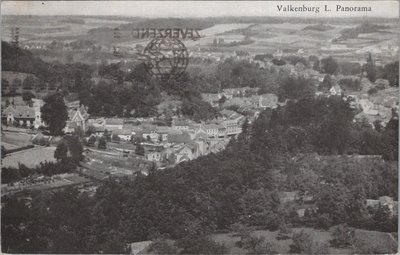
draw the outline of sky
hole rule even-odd
[[[209,17],[232,16],[272,16],[295,17],[377,17],[394,18],[399,17],[399,1],[374,0],[376,1],[1,1],[1,15],[113,15],[122,16],[155,17]],[[320,12],[287,12],[279,11],[277,5],[291,5],[295,6],[320,7]],[[372,12],[336,12],[336,5],[349,6],[371,6]],[[325,4],[334,11],[328,12],[322,11]]]

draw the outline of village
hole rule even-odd
[[[147,175],[150,168],[162,170],[212,153],[222,152],[231,139],[236,138],[241,133],[244,122],[252,123],[264,109],[272,110],[284,106],[286,102],[278,100],[278,96],[272,93],[260,94],[258,87],[222,88],[218,93],[202,93],[200,98],[219,111],[218,117],[206,121],[196,122],[179,114],[179,104],[168,106],[169,110],[175,114],[169,119],[161,112],[155,117],[123,118],[90,117],[88,107],[75,100],[63,99],[68,111],[68,119],[63,130],[65,134],[79,134],[84,144],[84,153],[85,159],[81,162],[73,184],[88,186],[89,180],[101,181],[111,177],[135,176],[138,172]],[[338,74],[330,76],[330,87],[321,89],[321,85],[325,79],[325,75],[299,63],[295,64],[275,65],[272,60],[293,56],[278,50],[271,56],[236,53],[236,60],[253,62],[260,68],[268,71],[311,80],[314,84],[316,97],[340,96],[350,102],[351,107],[357,112],[356,120],[365,119],[372,126],[377,122],[384,126],[394,114],[398,115],[398,97],[385,95],[394,95],[393,91],[398,88],[390,88],[387,80],[379,79],[372,84],[367,77]],[[18,167],[20,163],[33,168],[43,161],[54,162],[53,154],[60,138],[51,136],[43,132],[45,124],[41,118],[41,108],[44,104],[43,100],[34,98],[25,102],[21,96],[13,96],[2,100],[3,145],[6,150],[11,150],[3,160],[3,167]],[[16,133],[25,134],[26,138],[21,151],[11,142],[7,144],[7,137]],[[362,91],[346,90],[342,84],[346,81],[360,80]],[[31,187],[19,185],[7,188],[13,191]],[[24,153],[31,154],[37,152],[37,157],[29,161]],[[379,93],[370,94],[371,88],[379,88]],[[59,186],[71,185],[71,181],[67,180]],[[299,51],[296,56],[302,56],[303,52]],[[44,189],[54,187],[43,185]],[[37,148],[31,149],[32,144]]]
[[[243,2],[230,11],[232,3],[190,3],[190,9],[185,10],[186,3],[95,3],[65,4],[65,10],[53,2],[33,3],[26,10],[10,0],[2,6],[2,13],[1,130],[1,219],[2,225],[1,252],[9,254],[367,254],[389,254],[398,252],[398,207],[399,41],[398,16],[386,2],[378,5],[386,14],[376,13],[377,7],[366,13],[349,13],[344,19],[332,12],[330,17],[298,13],[293,16],[278,6]]]

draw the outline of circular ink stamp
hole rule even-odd
[[[143,54],[146,58],[144,62],[146,69],[149,74],[161,79],[176,79],[180,77],[185,71],[189,61],[189,55],[187,50],[185,46],[179,39],[175,38],[155,38],[144,48]]]

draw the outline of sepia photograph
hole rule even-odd
[[[398,0],[337,1],[1,1],[1,254],[232,254],[398,254],[399,62],[400,30]]]

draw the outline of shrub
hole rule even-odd
[[[340,226],[335,227],[332,233],[333,238],[330,242],[332,246],[340,248],[349,247],[347,246],[353,245],[355,236],[355,232],[354,229],[350,228],[345,224],[338,225]]]
[[[292,239],[293,241],[294,242],[290,245],[290,249],[289,253],[304,254],[327,254],[328,252],[328,245],[324,243],[314,242],[309,234],[303,231],[303,230],[299,233],[294,234]]]
[[[179,249],[173,243],[168,241],[164,239],[158,239],[154,241],[149,245],[148,251],[155,254],[178,254]]]
[[[329,215],[325,213],[326,214],[323,214],[319,216],[318,216],[317,221],[317,225],[319,228],[326,229],[330,229],[328,228],[332,225],[332,221]]]
[[[283,240],[290,239],[290,236],[289,236],[291,232],[291,229],[288,228],[286,224],[281,224],[279,228],[279,230],[278,234],[276,238],[278,240]]]
[[[374,88],[369,89],[367,93],[370,95],[376,94],[378,91],[378,89],[374,87]]]
[[[210,237],[206,236],[199,236],[189,235],[177,241],[177,246],[182,249],[180,254],[226,254],[228,250],[227,249],[223,244],[220,244],[212,240]]]

